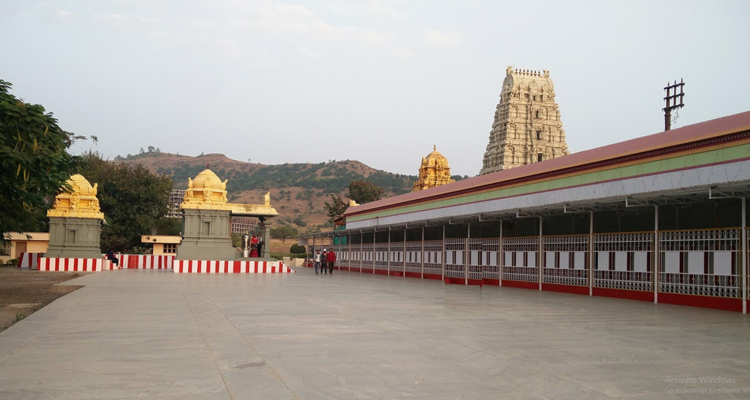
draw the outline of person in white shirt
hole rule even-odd
[[[318,250],[314,258],[314,262],[315,274],[318,274],[320,266],[321,258],[320,250]]]

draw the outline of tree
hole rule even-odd
[[[349,197],[357,203],[362,204],[378,200],[380,200],[385,191],[383,188],[376,185],[363,179],[349,182]]]
[[[296,237],[298,234],[298,230],[288,225],[283,225],[277,228],[271,228],[270,234],[272,238],[277,239],[281,239],[284,244],[285,240],[289,238]]]
[[[338,194],[330,194],[332,202],[331,203],[325,202],[324,206],[326,213],[329,217],[330,221],[332,222],[342,217],[349,206],[342,200]]]
[[[306,247],[298,244],[292,244],[290,247],[290,253],[293,254],[304,254],[306,251]]]
[[[73,173],[78,158],[72,156],[66,151],[77,137],[59,127],[52,113],[45,113],[44,106],[26,103],[9,93],[12,84],[0,79],[0,232],[35,230],[46,229],[47,224],[46,213],[55,195]]]
[[[104,161],[96,152],[83,155],[83,164],[79,172],[93,184],[99,183],[98,196],[101,210],[104,214],[107,224],[102,227],[101,245],[103,250],[121,251],[125,252],[141,246],[140,235],[149,233],[160,228],[171,230],[167,233],[174,233],[174,222],[160,220],[165,219],[168,209],[168,200],[172,185],[171,178],[165,175],[156,175],[141,165],[131,166]]]
[[[182,220],[178,218],[168,218],[164,217],[166,218],[161,218],[156,221],[157,234],[162,235],[169,235],[176,236],[181,234],[182,228]]]

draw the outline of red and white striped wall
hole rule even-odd
[[[104,262],[104,259],[76,258],[50,258],[42,257],[39,261],[39,271],[83,271],[87,272],[102,271]]]
[[[254,273],[258,274],[263,273],[294,273],[295,271],[289,267],[284,265],[281,261],[233,261],[208,260],[174,260],[172,265],[174,273]]]
[[[37,270],[39,269],[39,261],[41,257],[42,257],[44,253],[34,253],[22,252],[20,256],[18,266],[22,268]]]
[[[172,262],[175,256],[173,255],[117,255],[120,268],[137,269],[172,269]]]

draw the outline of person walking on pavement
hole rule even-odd
[[[321,266],[321,274],[327,274],[327,250],[325,249],[324,248],[320,258]]]
[[[332,273],[336,259],[336,254],[333,249],[327,253],[327,262],[329,270],[329,274],[333,274]]]
[[[316,273],[318,275],[321,264],[321,256],[320,251],[319,249],[315,255],[314,260],[315,275]]]

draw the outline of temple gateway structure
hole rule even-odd
[[[104,216],[100,209],[97,197],[97,183],[92,186],[81,174],[75,174],[68,179],[67,184],[69,190],[65,188],[56,196],[52,209],[47,210],[47,215],[50,221],[50,241],[46,254],[46,258],[76,258],[97,259],[101,258],[100,238],[101,234],[101,226]]]
[[[270,193],[265,195],[264,204],[233,204],[228,202],[226,188],[227,180],[222,182],[214,172],[207,168],[193,179],[189,179],[188,186],[183,201],[180,206],[183,214],[183,238],[177,249],[176,260],[237,260],[243,258],[241,252],[233,247],[230,232],[231,224],[229,219],[233,216],[256,217],[260,220],[261,236],[265,244],[269,243],[269,233],[267,220],[278,215],[277,211],[270,205]],[[269,246],[262,246],[262,253],[256,258],[265,259],[270,259]]]
[[[508,66],[503,84],[500,101],[497,106],[492,127],[484,156],[481,175],[539,162],[569,154],[560,117],[559,107],[555,101],[554,85],[547,70],[542,72],[516,69]]]

